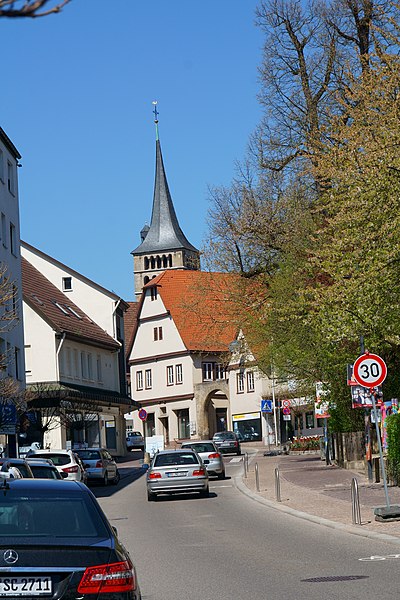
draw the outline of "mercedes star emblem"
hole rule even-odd
[[[15,550],[9,549],[4,552],[3,557],[4,561],[9,564],[13,564],[17,562],[19,557],[17,552]]]

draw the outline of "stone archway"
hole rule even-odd
[[[209,439],[216,432],[215,424],[213,420],[215,413],[213,410],[218,406],[225,406],[228,413],[229,409],[229,387],[226,381],[223,380],[219,381],[211,381],[194,385],[194,389],[196,405],[197,435],[198,439]]]

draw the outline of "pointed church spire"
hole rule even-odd
[[[163,252],[184,249],[199,255],[199,251],[189,242],[180,228],[173,204],[167,181],[160,144],[158,126],[158,117],[157,102],[153,101],[156,130],[156,167],[152,214],[150,226],[146,236],[142,242],[136,249],[132,251],[133,255]]]

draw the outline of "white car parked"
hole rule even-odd
[[[67,473],[69,479],[86,483],[87,476],[85,471],[81,465],[81,461],[77,460],[75,454],[72,450],[58,449],[40,449],[36,450],[30,450],[26,456],[26,457],[51,459],[53,463],[60,472]]]

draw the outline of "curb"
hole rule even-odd
[[[361,530],[354,526],[340,523],[306,513],[264,498],[253,492],[243,483],[242,476],[237,476],[233,478],[235,487],[246,496],[255,501],[268,507],[301,519],[309,521],[329,528],[334,529],[362,537],[388,542],[396,545],[400,545],[400,538],[386,534],[373,532],[368,530]]]

